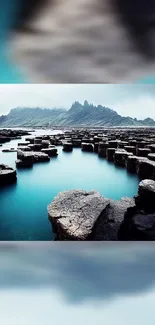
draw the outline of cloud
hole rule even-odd
[[[114,244],[98,242],[92,244],[88,242],[86,243],[63,243],[59,242],[35,244],[27,242],[28,243],[13,244],[6,249],[6,245],[1,248],[0,281],[0,289],[33,288],[52,288],[52,290],[58,290],[70,304],[77,304],[94,299],[100,301],[114,298],[119,296],[140,293],[150,290],[155,287],[155,276],[154,272],[155,266],[155,248],[148,243],[142,244],[133,243],[125,244]]]
[[[133,242],[129,243],[96,242],[81,242],[77,243],[63,242],[6,242],[0,244],[0,251],[1,255],[0,266],[0,314],[3,325],[25,325],[44,324],[49,325],[54,322],[59,325],[86,324],[104,324],[111,325],[115,324],[124,325],[146,325],[154,325],[155,321],[154,307],[155,291],[155,277],[154,273],[155,265],[155,248],[152,243],[146,242],[137,243]]]

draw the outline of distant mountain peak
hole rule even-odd
[[[74,101],[69,110],[62,108],[43,108],[37,107],[33,108],[29,107],[17,107],[12,109],[8,115],[2,116],[0,118],[0,127],[32,127],[69,126],[73,127],[80,126],[90,126],[94,127],[99,126],[99,127],[132,126],[155,126],[155,121],[149,117],[143,120],[139,120],[136,118],[127,117],[123,117],[116,112],[112,109],[105,106],[99,105],[96,106],[86,100],[85,99],[82,105],[79,101]]]

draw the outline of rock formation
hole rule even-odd
[[[105,198],[95,191],[88,192],[80,190],[74,190],[62,192],[57,195],[48,207],[48,217],[53,226],[53,230],[56,234],[56,239],[59,240],[111,240],[115,241],[120,240],[155,240],[155,181],[146,179],[141,181],[139,185],[138,194],[133,198],[122,198],[121,200],[117,201]]]
[[[109,200],[102,197],[98,192],[94,191],[87,192],[80,190],[72,190],[60,193],[59,193],[48,207],[48,215],[53,227],[54,232],[56,232],[58,239],[82,240],[88,239],[91,235],[95,224],[97,220],[104,211],[109,203]]]
[[[0,164],[0,186],[3,185],[5,185],[16,181],[17,176],[16,175],[16,170],[15,170],[12,168],[6,165],[2,164]]]
[[[118,239],[121,240],[155,240],[155,183],[153,180],[149,180],[145,179],[146,180],[141,181],[139,185],[138,195],[134,198],[135,203],[133,207],[128,208],[124,216],[124,219],[121,225],[118,235]]]

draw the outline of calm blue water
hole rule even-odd
[[[47,214],[47,206],[57,194],[59,192],[72,189],[81,189],[90,190],[95,189],[105,196],[114,199],[119,199],[123,196],[133,197],[137,191],[139,181],[136,175],[131,175],[127,173],[126,169],[118,168],[113,164],[109,163],[104,159],[99,158],[98,155],[90,153],[84,153],[79,149],[74,149],[72,153],[63,153],[62,147],[58,147],[59,154],[57,158],[52,158],[50,162],[35,164],[32,169],[17,170],[18,178],[17,183],[0,189],[0,240],[50,240],[54,238],[51,227]],[[2,153],[0,150],[0,162],[15,167],[16,153]],[[24,139],[12,141],[0,148],[9,147],[16,147],[17,143]]]

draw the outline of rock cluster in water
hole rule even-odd
[[[64,151],[71,151],[75,148],[79,147],[83,151],[92,152],[97,153],[99,157],[104,158],[118,166],[127,168],[128,172],[133,173],[137,173],[140,179],[148,178],[155,180],[155,128],[109,128],[107,129],[74,129],[67,131],[63,134],[61,134],[50,136],[50,143],[57,146],[62,145]]]
[[[114,241],[119,240],[155,240],[155,181],[151,180],[144,180],[140,182],[137,196],[133,198],[122,198],[121,200],[117,201],[105,198],[99,193],[95,191],[86,192],[81,190],[74,190],[62,192],[57,195],[48,207],[48,216],[56,236],[56,240],[110,240]]]
[[[1,130],[0,131],[0,144],[2,144],[10,141],[14,139],[21,139],[21,137],[25,135],[29,135],[30,133],[28,131],[22,130],[17,130],[7,129],[3,129]]]
[[[24,139],[27,141],[18,144],[17,153],[17,157],[16,164],[17,168],[32,167],[34,163],[39,162],[45,162],[49,161],[51,157],[53,157],[57,156],[57,148],[53,145],[51,145],[49,136],[42,136],[33,138],[28,138]]]
[[[123,198],[119,201],[115,201],[104,197],[95,191],[88,192],[80,190],[73,190],[59,193],[48,207],[48,215],[53,227],[57,239],[62,240],[155,240],[155,130],[150,128],[142,128],[138,129],[132,128],[112,129],[76,129],[70,130],[61,134],[36,137],[27,137],[24,142],[18,144],[17,153],[17,159],[16,163],[17,167],[31,167],[35,162],[44,161],[49,161],[50,157],[57,156],[57,150],[56,146],[62,146],[63,151],[70,152],[75,148],[79,148],[83,151],[91,152],[96,154],[100,157],[114,163],[116,165],[127,169],[131,173],[136,173],[142,181],[139,184],[138,194],[133,198]],[[9,167],[4,165],[0,165],[0,184],[11,182],[16,180],[16,171]],[[1,130],[0,136],[3,142],[5,137]],[[20,136],[17,132],[12,138]]]
[[[51,141],[52,145],[62,145],[64,151],[67,146],[71,150],[75,147],[81,147],[81,150],[96,153],[101,157],[113,162],[115,165],[127,168],[128,172],[137,174],[141,180],[139,186],[138,195],[132,199],[128,198],[123,198],[119,201],[115,201],[104,198],[96,191],[88,192],[76,190],[59,193],[53,201],[48,207],[48,217],[52,224],[57,239],[62,240],[155,240],[155,146],[155,130],[152,128],[142,128],[138,129],[132,128],[117,129],[92,130],[88,129],[74,129],[66,132],[62,135],[52,136]],[[95,206],[98,201],[98,208]]]

